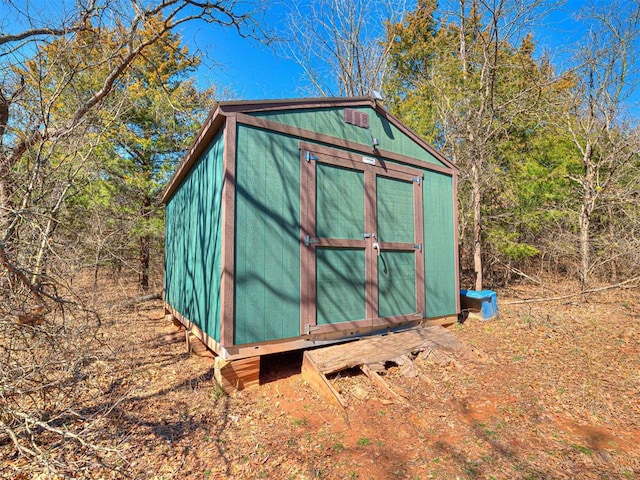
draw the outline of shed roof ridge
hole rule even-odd
[[[215,108],[220,108],[221,111],[226,113],[237,112],[244,112],[278,110],[293,108],[318,107],[319,106],[333,107],[343,105],[356,105],[369,106],[375,109],[376,101],[373,97],[362,96],[360,97],[312,97],[277,99],[247,100],[235,100],[216,102]]]

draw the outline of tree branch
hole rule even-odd
[[[616,284],[602,287],[584,290],[570,294],[552,297],[527,299],[502,303],[504,305],[512,305],[521,304],[538,303],[561,300],[578,296],[590,293],[594,293],[622,287],[629,284],[640,280],[640,275]]]

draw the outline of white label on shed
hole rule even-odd
[[[376,165],[376,159],[371,157],[363,156],[362,159],[363,162],[367,164],[374,165]]]

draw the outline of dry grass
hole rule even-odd
[[[82,401],[85,411],[101,411],[100,406],[111,406],[99,425],[101,434],[91,438],[116,451],[78,452],[90,456],[94,478],[184,479],[191,478],[349,479],[564,478],[639,478],[640,468],[640,295],[634,290],[610,290],[585,298],[576,297],[560,302],[508,305],[517,298],[548,295],[550,291],[522,288],[499,292],[500,318],[485,322],[474,320],[451,327],[456,336],[476,346],[484,355],[484,362],[459,361],[462,368],[434,361],[417,361],[423,376],[409,380],[392,367],[385,377],[394,388],[407,394],[407,405],[391,404],[363,375],[346,372],[333,380],[350,404],[344,412],[324,402],[300,377],[300,352],[263,358],[261,388],[225,396],[215,387],[211,358],[187,355],[182,338],[164,318],[161,303],[151,302],[126,311],[104,310],[99,342],[92,342],[92,362],[84,369],[93,392]],[[31,478],[40,467],[25,463],[8,442],[0,445],[0,457],[7,459],[0,467],[0,474],[6,478]],[[120,290],[105,286],[102,291],[114,295],[107,304],[127,293],[126,287]],[[556,291],[575,287],[554,285]]]

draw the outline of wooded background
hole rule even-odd
[[[584,28],[574,50],[558,55],[537,48],[536,29],[562,2],[487,0],[419,0],[417,4],[379,0],[322,0],[285,7],[289,31],[272,32],[259,22],[261,5],[222,0],[207,2],[191,0],[86,0],[66,3],[62,14],[50,15],[28,3],[8,2],[3,5],[0,35],[0,352],[0,442],[13,442],[18,453],[35,459],[50,470],[80,469],[87,465],[46,456],[53,438],[69,439],[88,451],[93,447],[86,426],[100,414],[84,417],[81,429],[62,428],[82,387],[83,345],[99,327],[100,275],[135,276],[141,293],[160,291],[164,224],[160,193],[215,100],[224,100],[214,84],[204,90],[196,80],[201,58],[186,46],[177,28],[190,22],[205,22],[237,31],[239,42],[267,42],[300,64],[315,96],[359,96],[381,91],[385,107],[459,166],[460,257],[464,287],[482,289],[522,281],[539,283],[578,278],[584,292],[598,284],[637,283],[640,260],[640,169],[637,91],[640,8],[639,1],[597,1],[575,15]]]

